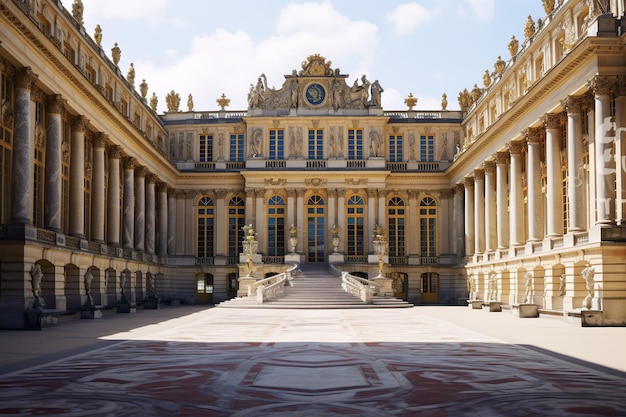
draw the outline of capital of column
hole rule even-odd
[[[297,189],[296,192],[297,197],[304,197],[304,196],[306,192],[306,190],[304,189]]]
[[[367,194],[369,198],[375,198],[379,195],[378,194],[377,190],[373,189],[367,189]]]
[[[560,113],[548,113],[543,116],[542,116],[541,120],[544,125],[546,129],[558,129],[560,125],[561,115]]]
[[[523,131],[524,136],[526,139],[527,143],[532,144],[540,144],[544,137],[545,132],[545,128],[539,127],[530,127]]]
[[[509,152],[499,151],[500,152],[496,152],[496,164],[499,165],[505,165],[507,164],[509,160],[510,154]]]
[[[122,150],[120,146],[118,145],[109,145],[107,149],[109,159],[121,159],[122,157]]]
[[[61,94],[54,94],[47,96],[46,101],[47,109],[49,113],[54,114],[61,114],[64,109],[66,104],[66,100],[64,100]]]
[[[228,196],[229,192],[228,190],[224,189],[216,189],[215,188],[214,193],[217,199],[224,200]]]
[[[472,177],[465,177],[464,180],[464,186],[466,189],[469,188],[474,188],[474,178]]]
[[[380,198],[386,198],[388,194],[389,196],[389,191],[384,189],[378,189],[377,191],[379,199]]]
[[[463,196],[464,194],[465,188],[463,184],[457,183],[459,184],[455,184],[454,191],[457,196]]]
[[[483,162],[483,168],[485,172],[491,174],[491,173],[495,173],[495,169],[496,165],[495,161],[492,161],[491,160]]]
[[[480,169],[475,169],[474,171],[474,175],[475,181],[480,181],[484,180],[484,176],[485,174],[484,170]]]
[[[20,89],[24,89],[28,90],[32,92],[33,87],[38,79],[38,75],[34,73],[30,67],[23,67],[18,69],[16,73],[16,88]]]
[[[513,141],[509,143],[509,151],[511,155],[521,155],[524,145],[524,143],[520,141]]]
[[[156,184],[156,188],[157,192],[166,192],[166,194],[169,190],[170,189],[167,184],[161,181],[158,181]]]
[[[560,101],[565,110],[568,115],[573,114],[581,114],[584,102],[583,97],[579,96],[568,96],[564,99]]]
[[[135,173],[135,177],[137,178],[141,178],[146,176],[147,170],[148,169],[144,166],[134,164]],[[125,163],[125,168],[127,168],[126,165]]]
[[[409,199],[417,199],[419,197],[420,191],[418,190],[408,190],[408,193]]]
[[[136,164],[136,160],[135,158],[126,156],[122,158],[122,162],[124,169],[128,170],[132,170],[135,168]]]
[[[98,132],[94,135],[93,140],[93,144],[94,148],[102,148],[106,147],[108,139],[108,135],[102,132]]]
[[[328,193],[329,198],[337,198],[337,189],[330,189],[327,191]]]
[[[149,172],[145,176],[146,178],[146,182],[149,184],[157,183],[158,179],[158,175]]]
[[[621,97],[626,96],[626,77],[622,75],[618,75],[617,77],[617,81],[615,89],[615,93],[616,97]]]
[[[444,189],[438,190],[439,197],[442,199],[449,199],[453,198],[455,189],[450,188],[448,189]]]
[[[292,188],[288,188],[287,190],[286,188],[286,193],[288,198],[295,198],[297,196],[296,189]]]
[[[610,94],[616,87],[617,83],[617,77],[615,76],[597,75],[588,81],[588,86],[595,96],[606,96]]]
[[[82,115],[79,115],[72,117],[71,124],[71,130],[74,132],[85,132],[87,129],[89,123],[89,119]]]
[[[346,194],[346,189],[338,189],[337,192],[338,197],[343,198],[345,198]]]

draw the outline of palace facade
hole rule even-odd
[[[469,298],[499,301],[506,304],[530,303],[559,314],[586,309],[598,312],[601,325],[626,324],[626,200],[622,199],[626,178],[626,145],[622,140],[626,119],[625,19],[623,1],[543,0],[546,16],[525,22],[525,40],[510,39],[508,60],[500,59],[484,75],[482,85],[458,93],[460,111],[448,111],[445,95],[440,110],[414,110],[415,100],[409,95],[406,110],[388,111],[381,107],[382,86],[363,75],[353,84],[323,56],[311,55],[290,72],[280,89],[269,88],[262,74],[248,92],[248,109],[229,111],[227,97],[218,100],[221,111],[195,111],[191,97],[185,111],[180,109],[180,97],[173,91],[166,97],[168,112],[158,114],[145,82],[135,86],[134,70],[122,75],[117,48],[109,55],[101,48],[99,27],[91,38],[83,26],[80,1],[69,13],[58,1],[1,0],[0,5],[0,225],[0,328],[24,328],[29,310],[38,307],[57,312],[74,311],[89,303],[113,308],[123,296],[136,305],[155,292],[164,302],[217,303],[237,295],[241,263],[243,226],[252,225],[257,233],[258,249],[265,273],[281,271],[286,259],[307,263],[333,263],[336,268],[366,277],[379,272],[373,234],[385,232],[384,273],[393,279],[395,295],[414,303],[459,304]]]

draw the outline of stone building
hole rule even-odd
[[[626,324],[626,248],[624,187],[626,146],[620,141],[626,113],[624,1],[543,1],[546,14],[540,21],[527,21],[524,41],[511,40],[509,60],[499,59],[484,77],[483,86],[458,93],[460,110],[414,110],[413,97],[407,97],[408,110],[388,111],[381,107],[382,86],[363,75],[351,86],[347,76],[320,55],[311,55],[287,75],[281,89],[268,88],[263,73],[248,91],[248,109],[227,111],[228,99],[222,96],[219,111],[196,111],[189,95],[186,112],[180,109],[180,97],[173,90],[165,99],[169,110],[160,116],[144,80],[135,90],[134,70],[124,75],[118,66],[119,46],[108,55],[100,45],[100,27],[91,38],[82,25],[82,6],[67,12],[57,1],[8,0],[0,2],[0,102],[0,328],[23,328],[34,306],[57,312],[78,310],[91,300],[96,305],[113,308],[124,298],[136,305],[155,292],[164,302],[217,303],[237,295],[244,225],[254,225],[265,272],[279,271],[286,259],[309,263],[333,263],[340,269],[367,277],[379,271],[373,233],[383,229],[386,243],[384,274],[394,279],[395,295],[414,303],[458,304],[469,297],[511,304],[533,303],[548,311],[598,310],[602,324]]]

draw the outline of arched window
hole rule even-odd
[[[214,214],[215,210],[213,202],[211,198],[205,196],[200,199],[198,203],[197,222],[197,257],[214,257]]]
[[[10,215],[10,189],[11,177],[12,144],[13,124],[9,124],[5,118],[0,117],[0,224],[6,223]],[[0,71],[0,102],[10,103],[14,103],[13,96],[13,79],[10,77],[8,69],[3,67]]]
[[[243,247],[242,242],[244,237],[242,228],[245,223],[245,205],[243,200],[241,197],[235,196],[230,199],[228,207],[228,257],[237,257],[241,253],[243,253]]]
[[[389,256],[405,256],[405,203],[403,199],[399,197],[392,197],[388,202],[387,210],[388,214],[388,228],[389,250]]]
[[[419,206],[420,234],[420,241],[421,257],[432,257],[437,256],[436,226],[437,222],[437,206],[435,200],[430,197],[424,197],[420,202]]]
[[[355,195],[349,198],[347,202],[347,213],[346,217],[347,223],[346,237],[347,247],[347,255],[365,255],[364,236],[364,224],[365,220],[364,213],[364,202],[361,196]]]
[[[283,256],[285,252],[285,203],[283,198],[279,196],[272,196],[268,202],[268,214],[267,223],[268,227],[267,231],[268,245],[268,256]]]

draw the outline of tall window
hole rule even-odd
[[[213,135],[200,135],[199,140],[199,162],[206,162],[213,161]]]
[[[12,152],[12,133],[13,126],[8,124],[2,124],[4,119],[0,116],[0,224],[6,223],[9,217],[10,203],[11,164]],[[3,101],[11,107],[13,103],[13,83],[6,73],[0,71],[0,101]]]
[[[308,160],[319,160],[323,159],[323,129],[310,129],[308,136]]]
[[[348,160],[359,160],[363,159],[363,129],[348,129]]]
[[[230,134],[230,156],[229,160],[236,162],[242,162],[244,159],[244,134]]]
[[[387,209],[388,213],[388,228],[389,250],[389,256],[405,256],[405,202],[399,197],[394,197],[389,200]]]
[[[230,199],[228,207],[228,257],[236,257],[241,253],[243,253],[243,248],[242,241],[244,237],[242,228],[245,223],[245,205],[243,199],[237,196]]]
[[[44,209],[43,205],[44,167],[45,143],[45,132],[44,109],[42,101],[35,101],[35,135],[34,154],[33,199],[33,221],[35,226],[42,228],[44,227],[43,213]]]
[[[420,156],[422,162],[430,162],[434,161],[434,135],[420,135]]]
[[[268,234],[268,256],[283,256],[285,252],[285,203],[283,198],[279,196],[272,196],[268,202]]]
[[[307,240],[307,262],[324,262],[324,241],[325,231],[324,222],[325,218],[324,211],[324,201],[322,197],[318,195],[313,195],[308,199],[306,208]]]
[[[567,158],[562,158],[561,174],[562,194],[562,215],[563,233],[566,233],[568,229],[569,205],[568,192],[568,167]],[[560,123],[561,155],[567,155],[567,120],[562,119]]]
[[[420,202],[419,216],[420,224],[420,241],[421,257],[432,257],[437,256],[436,231],[437,209],[436,203],[434,199],[430,197],[425,197]]]
[[[200,199],[198,203],[197,226],[197,257],[214,257],[214,204],[211,198],[205,196]]]
[[[400,135],[390,135],[389,138],[389,162],[403,162],[403,137]]]
[[[365,255],[364,238],[364,223],[365,219],[364,214],[364,200],[359,196],[354,195],[349,198],[347,202],[347,214],[346,218],[347,222],[347,240],[347,255]]]
[[[269,159],[274,160],[280,160],[284,159],[284,129],[270,129],[269,134]]]

